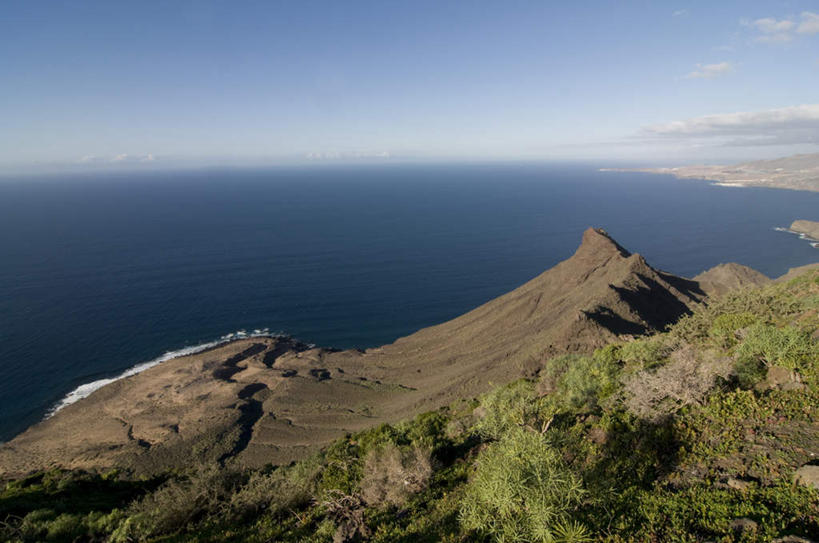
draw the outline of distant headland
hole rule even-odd
[[[714,181],[716,185],[735,187],[762,187],[819,192],[819,153],[812,154],[800,154],[782,158],[749,162],[733,165],[699,165],[675,167],[633,169],[611,168],[600,171],[631,171],[661,174],[669,174],[681,179],[701,179]]]

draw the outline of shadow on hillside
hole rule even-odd
[[[676,439],[671,419],[656,424],[639,419],[627,421],[623,420],[615,422],[609,429],[606,438],[596,462],[585,471],[586,486],[604,491],[621,491],[631,487],[648,488],[656,481],[665,477],[675,471],[679,462],[680,442]]]
[[[637,275],[645,286],[640,286],[634,289],[609,285],[629,307],[635,312],[654,330],[663,330],[669,325],[675,322],[681,317],[691,312],[688,306],[658,282],[642,275]]]

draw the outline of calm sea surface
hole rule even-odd
[[[6,440],[38,420],[65,395],[83,383],[116,375],[139,363],[240,330],[266,329],[284,332],[308,342],[340,348],[374,346],[456,316],[515,287],[572,254],[586,226],[604,227],[626,248],[644,255],[653,266],[688,277],[721,262],[736,261],[775,277],[792,267],[819,260],[819,252],[795,236],[772,230],[799,218],[819,220],[819,193],[718,187],[705,183],[644,174],[597,172],[594,166],[494,165],[490,166],[383,166],[99,175],[0,180],[0,441]]]

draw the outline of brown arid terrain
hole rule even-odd
[[[568,352],[587,353],[614,340],[661,330],[704,300],[710,294],[771,281],[755,271],[735,264],[719,266],[689,281],[651,268],[640,254],[630,254],[600,229],[587,229],[576,254],[518,288],[448,322],[420,330],[389,345],[364,351],[311,348],[289,338],[253,338],[224,344],[204,352],[167,361],[141,373],[114,382],[62,410],[0,447],[0,476],[7,477],[53,467],[92,469],[120,468],[135,474],[150,474],[196,462],[232,463],[249,467],[289,463],[347,433],[406,418],[478,394],[522,376],[533,376],[552,355]]]
[[[791,224],[790,229],[792,231],[803,235],[813,240],[819,241],[819,222],[806,220],[796,220]]]
[[[693,280],[699,283],[700,287],[704,291],[710,296],[719,296],[729,291],[744,288],[763,286],[772,282],[770,278],[749,267],[734,263],[725,263],[714,267],[694,277]]]
[[[650,173],[669,174],[681,179],[702,179],[714,181],[721,185],[741,187],[762,187],[811,191],[819,191],[819,153],[795,155],[777,159],[756,161],[732,165],[700,165],[644,169],[617,169],[611,171],[637,171]]]

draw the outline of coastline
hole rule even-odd
[[[137,363],[114,377],[99,379],[81,384],[68,393],[51,408],[47,411],[42,420],[47,420],[66,407],[88,396],[107,385],[128,377],[141,373],[162,363],[182,357],[206,352],[233,342],[247,339],[264,337],[277,339],[290,337],[285,334],[276,332],[271,332],[268,328],[256,329],[251,332],[240,330],[222,336],[215,340],[166,352],[160,356],[145,362]]]
[[[699,165],[657,168],[599,168],[599,172],[629,172],[671,175],[678,179],[694,179],[710,181],[716,186],[744,188],[752,187],[819,192],[819,154],[812,155],[797,155],[778,159],[758,161],[732,165]]]

